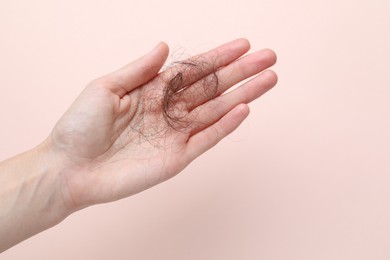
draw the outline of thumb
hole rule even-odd
[[[114,82],[118,84],[118,89],[114,90],[117,95],[122,96],[136,88],[146,83],[156,76],[164,64],[167,58],[169,53],[169,49],[168,45],[164,42],[160,42],[154,49],[147,54],[140,58],[130,63],[118,70],[108,75]]]

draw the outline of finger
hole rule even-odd
[[[227,89],[248,78],[259,73],[264,70],[272,66],[276,63],[277,58],[275,52],[269,49],[265,49],[247,56],[235,62],[223,69],[217,72],[217,77],[218,75],[220,85],[217,92],[217,95],[224,93]]]
[[[166,82],[173,78],[178,74],[181,73],[182,83],[181,83],[183,87],[193,83],[202,78],[221,67],[225,66],[233,61],[237,59],[247,52],[250,48],[250,43],[245,39],[238,39],[222,45],[212,50],[202,54],[193,57],[186,60],[182,62],[179,62],[174,66],[168,69],[160,74],[161,78]]]
[[[214,124],[208,127],[202,131],[192,136],[187,143],[186,155],[191,161],[208,150],[214,146],[220,141],[236,129],[244,120],[249,114],[249,107],[245,104],[240,104],[234,108],[230,111]]]
[[[248,78],[253,76],[270,67],[276,63],[276,55],[271,49],[266,49],[253,53],[233,62],[215,73],[207,76],[208,77],[195,83],[183,91],[182,97],[186,104],[189,111],[206,102],[215,96],[219,96],[227,90],[238,83]]]
[[[189,117],[194,124],[191,125],[191,135],[195,134],[217,121],[235,107],[241,103],[245,103],[247,104],[259,97],[276,85],[277,81],[277,76],[275,72],[271,71],[266,71],[255,77],[238,88],[232,91],[213,99],[191,111]]]
[[[142,57],[132,62],[118,70],[106,76],[114,82],[112,91],[121,97],[136,88],[146,83],[156,76],[164,64],[168,56],[169,52],[169,48],[167,44],[163,42],[161,42],[150,52]]]

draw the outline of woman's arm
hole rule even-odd
[[[246,39],[239,39],[179,63],[159,73],[167,58],[169,50],[167,44],[161,43],[148,54],[116,71],[93,81],[88,85],[56,125],[48,138],[38,147],[0,163],[0,252],[36,234],[57,224],[73,212],[91,205],[117,200],[145,190],[174,176],[184,169],[188,164],[235,130],[249,114],[248,103],[258,98],[276,84],[278,78],[273,71],[263,71],[277,62],[273,51],[265,49],[242,57],[251,47]],[[226,93],[229,88],[256,74],[259,74],[237,88]]]
[[[64,203],[61,184],[59,180],[60,169],[53,159],[55,155],[51,153],[48,141],[45,142],[33,149],[0,163],[0,182],[1,186],[0,193],[0,252],[1,252],[31,236],[51,227],[55,225],[65,218],[70,213]]]

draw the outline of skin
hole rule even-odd
[[[174,176],[184,169],[190,162],[214,146],[239,126],[249,114],[248,103],[258,98],[276,84],[277,76],[273,71],[265,70],[276,63],[276,56],[273,51],[266,49],[243,56],[251,48],[247,39],[238,39],[207,52],[191,58],[187,62],[195,62],[207,65],[200,71],[187,70],[184,64],[179,64],[160,72],[168,56],[169,50],[165,43],[158,44],[151,52],[120,69],[90,82],[64,115],[55,126],[49,137],[41,144],[31,150],[0,163],[0,180],[2,187],[0,191],[0,252],[5,250],[29,237],[57,224],[74,212],[91,205],[113,201],[130,196],[149,188]],[[164,119],[161,104],[165,86],[179,72],[183,73],[185,87],[171,104],[170,111],[191,123],[182,129],[172,129]],[[212,98],[201,94],[204,90],[204,79],[210,78],[210,73],[216,73],[219,83],[216,95]],[[229,88],[254,75],[257,75],[232,91],[225,93]]]

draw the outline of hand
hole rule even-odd
[[[63,189],[63,198],[67,206],[75,210],[94,204],[117,200],[137,193],[172,177],[178,173],[197,157],[215,145],[239,126],[249,113],[247,104],[260,96],[276,84],[277,76],[273,71],[266,71],[249,80],[233,91],[225,93],[229,88],[246,79],[265,70],[276,62],[276,56],[272,50],[264,50],[239,58],[250,49],[248,40],[238,39],[213,50],[177,64],[159,73],[167,58],[169,50],[165,43],[161,43],[147,55],[114,72],[93,81],[88,85],[55,127],[48,141],[57,158],[57,163],[62,169],[60,179]]]

